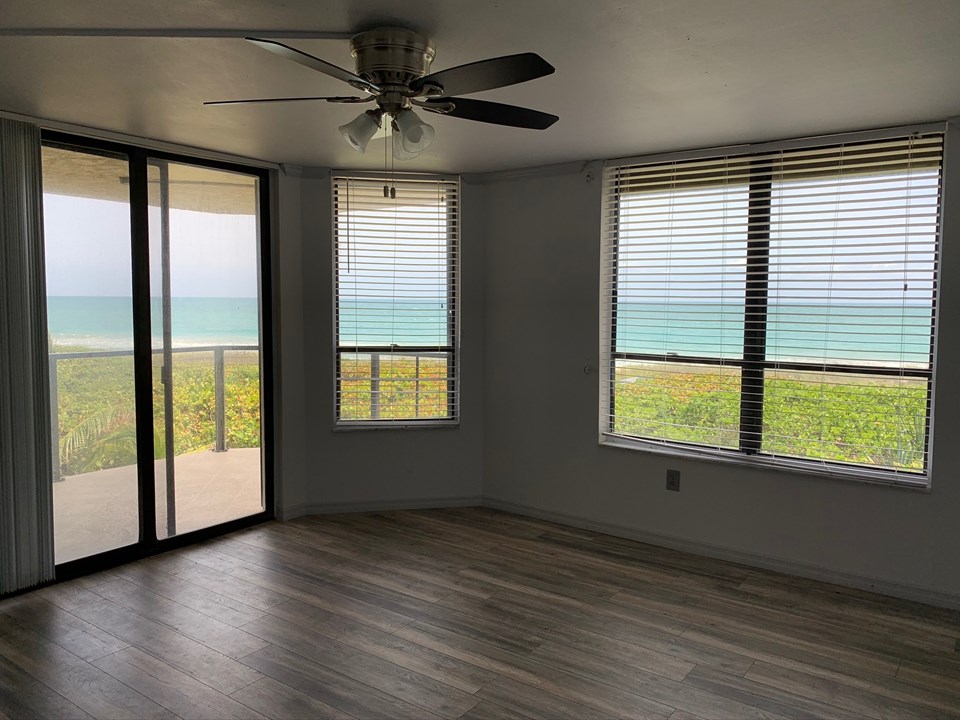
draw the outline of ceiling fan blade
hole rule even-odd
[[[468,94],[524,82],[554,73],[555,68],[535,53],[520,53],[476,62],[451,68],[428,75],[410,83],[410,88],[418,94],[426,85],[440,85],[444,96]]]
[[[299,97],[277,98],[262,98],[204,102],[203,104],[209,106],[240,104],[275,103],[279,103],[305,101],[324,101],[334,103],[363,103],[373,101],[373,96],[362,97],[344,96],[329,96],[327,97]]]
[[[301,51],[279,42],[251,37],[247,37],[246,40],[270,52],[345,82],[358,89],[374,94],[378,94],[382,91],[378,86],[363,79],[351,72]]]
[[[492,102],[453,97],[444,97],[417,101],[416,104],[426,110],[454,117],[507,126],[542,130],[548,128],[560,118],[554,115],[521,107]],[[452,104],[452,109],[447,109]]]

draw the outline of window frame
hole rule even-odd
[[[621,192],[602,191],[603,202],[611,201],[611,215],[602,219],[601,238],[600,429],[599,444],[611,447],[638,450],[682,458],[694,458],[899,487],[930,490],[932,477],[936,348],[939,318],[940,262],[942,247],[943,180],[946,140],[946,123],[931,124],[733,147],[610,160],[604,164],[605,171],[629,166],[713,159],[725,156],[742,161],[755,157],[769,157],[771,152],[808,149],[921,135],[943,134],[936,237],[934,241],[932,315],[928,361],[926,368],[912,368],[830,363],[830,373],[896,377],[923,380],[926,385],[926,424],[924,438],[924,470],[917,472],[882,468],[817,458],[800,458],[761,452],[763,429],[764,378],[767,370],[824,371],[822,362],[768,360],[766,330],[769,307],[769,295],[772,175],[759,169],[746,180],[748,193],[745,274],[743,347],[740,358],[643,353],[617,350],[618,258]],[[738,447],[728,449],[685,441],[636,436],[614,432],[616,391],[616,364],[618,360],[740,368],[741,380],[739,395],[740,417]],[[605,267],[603,258],[609,256],[609,267]],[[759,168],[771,163],[760,161]]]
[[[334,170],[330,172],[331,230],[333,368],[333,430],[339,432],[374,430],[457,429],[460,425],[460,277],[460,243],[462,204],[461,198],[462,190],[460,175],[428,173],[406,173],[344,170]],[[375,181],[389,185],[394,182],[415,181],[455,183],[455,196],[453,202],[447,201],[447,298],[448,302],[447,325],[447,341],[444,346],[366,345],[340,346],[340,288],[338,247],[337,180],[352,180]],[[340,412],[341,355],[397,352],[402,355],[405,351],[414,354],[445,354],[447,358],[447,416],[434,418],[360,419],[341,419]]]

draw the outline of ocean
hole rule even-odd
[[[83,297],[49,296],[47,300],[48,328],[53,347],[79,347],[97,350],[133,349],[133,337],[131,297]],[[220,344],[227,345],[255,345],[259,343],[258,306],[256,298],[181,298],[172,298],[171,316],[174,345],[182,347]],[[151,327],[155,346],[160,346],[162,334],[160,298],[151,298]]]
[[[923,366],[928,362],[931,316],[929,305],[865,304],[773,304],[770,309],[767,334],[769,359],[857,361]],[[621,302],[618,308],[619,325],[616,344],[619,351],[652,354],[739,357],[743,339],[743,307],[731,304]],[[373,300],[341,300],[340,312],[342,344],[383,345],[394,343],[433,346],[446,344],[446,309],[443,304],[424,300],[396,304]],[[48,298],[48,325],[53,345],[99,349],[133,349],[130,297],[70,297],[52,296]],[[253,298],[173,298],[172,303],[172,327],[176,347],[220,344],[253,345],[259,341],[257,300]],[[152,299],[152,328],[155,346],[160,342],[160,299]]]
[[[855,361],[862,364],[892,364],[925,367],[930,359],[931,309],[929,305],[880,303],[830,304],[772,303],[768,310],[767,333],[767,359],[784,361]],[[617,350],[621,352],[735,358],[742,356],[744,312],[742,304],[671,303],[621,302],[618,307]]]

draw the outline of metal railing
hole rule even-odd
[[[398,348],[386,350],[357,349],[344,347],[340,349],[340,355],[351,354],[369,355],[370,367],[369,379],[370,385],[369,420],[381,420],[382,394],[381,384],[414,382],[414,397],[413,419],[420,419],[421,405],[421,384],[425,381],[451,381],[449,365],[452,355],[448,352],[413,350]],[[389,358],[414,358],[414,377],[382,377],[381,372],[381,359],[384,355]],[[448,360],[447,372],[443,376],[421,377],[421,358]]]
[[[213,352],[215,410],[215,431],[214,452],[226,452],[225,391],[225,352],[230,351],[260,351],[260,345],[209,345],[172,348],[171,353],[188,353]],[[50,353],[49,358],[49,369],[51,412],[51,425],[57,437],[59,424],[58,363],[64,360],[98,359],[112,357],[133,357],[134,350],[105,350],[56,353]],[[59,479],[58,469],[60,465],[59,444],[58,438],[52,445],[52,454],[55,477]],[[165,384],[173,381],[170,369],[161,367],[161,382]],[[152,354],[163,356],[163,349],[153,349]]]

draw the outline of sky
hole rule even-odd
[[[131,262],[129,206],[125,203],[44,193],[44,220],[47,275],[47,294],[54,296],[131,296]],[[257,297],[257,237],[256,218],[251,215],[231,215],[171,209],[171,287],[173,297]],[[160,271],[159,209],[151,206],[151,296],[159,296]]]

